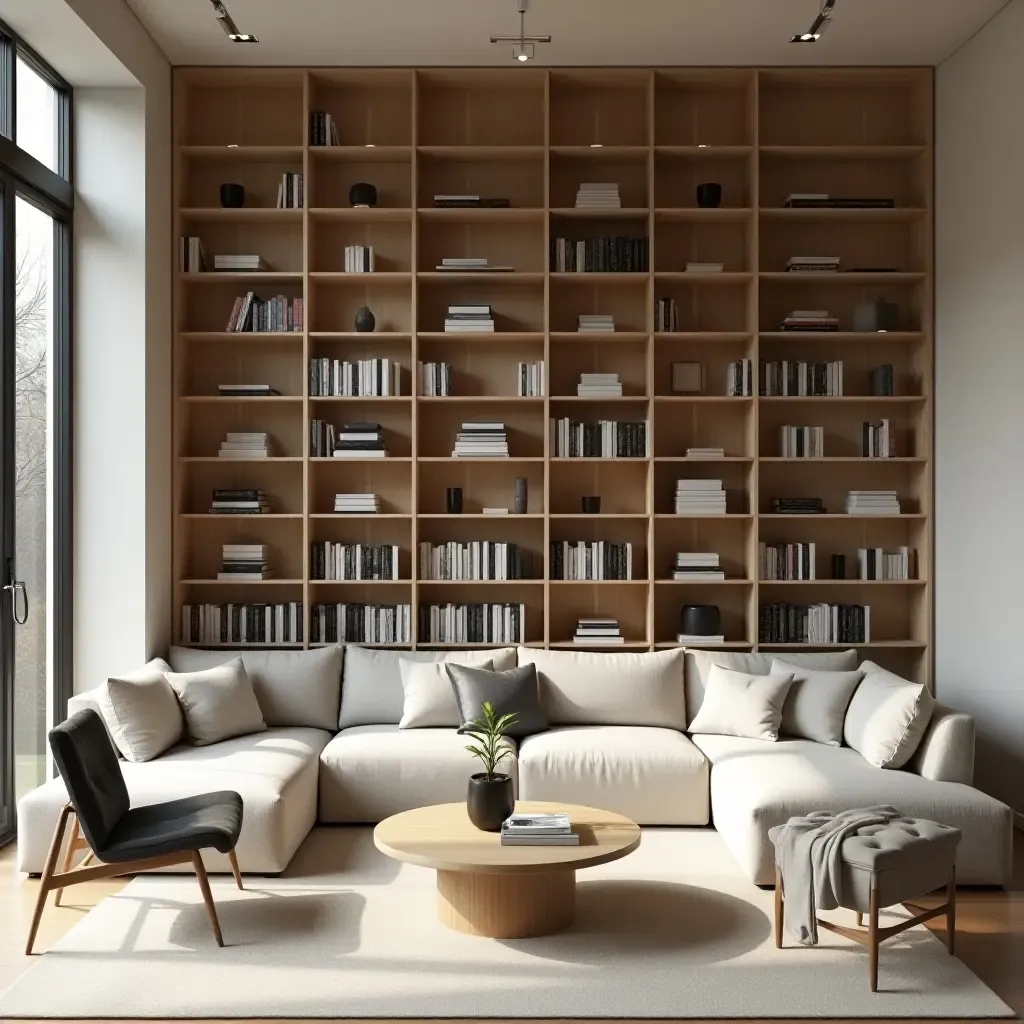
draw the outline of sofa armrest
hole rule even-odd
[[[975,746],[975,723],[973,717],[936,703],[927,729],[918,748],[907,767],[911,771],[931,781],[953,782],[971,785],[973,781]]]

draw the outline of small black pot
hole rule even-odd
[[[696,191],[697,205],[702,208],[716,208],[721,204],[722,198],[722,184],[714,182],[707,182],[698,185]]]
[[[468,783],[467,804],[468,815],[473,825],[482,831],[499,832],[502,824],[514,811],[514,794],[511,776],[505,775],[495,775],[490,779],[483,773],[471,775]]]
[[[354,318],[354,324],[356,332],[373,332],[376,321],[372,311],[366,306],[362,306],[356,312]]]
[[[375,207],[377,204],[377,190],[375,186],[369,183],[363,182],[357,182],[350,187],[349,196],[349,202],[352,207]]]
[[[220,200],[222,208],[239,208],[243,207],[245,199],[245,188],[241,184],[233,183],[225,183],[220,185]]]

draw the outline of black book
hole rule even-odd
[[[213,501],[248,501],[257,502],[261,499],[262,492],[254,489],[240,489],[236,490],[228,489],[215,489],[213,492]]]
[[[342,432],[351,433],[363,432],[364,433],[379,433],[381,430],[381,425],[376,422],[352,422],[342,424],[341,429]]]

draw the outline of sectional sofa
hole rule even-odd
[[[212,789],[232,788],[242,795],[246,815],[236,853],[243,872],[266,874],[282,872],[314,824],[375,823],[392,814],[424,804],[462,801],[475,763],[465,749],[454,699],[430,728],[400,728],[404,698],[399,659],[477,663],[490,660],[497,671],[533,661],[550,729],[521,739],[510,769],[520,798],[571,802],[619,811],[646,826],[706,826],[713,823],[752,882],[770,885],[774,877],[769,829],[796,813],[890,803],[909,815],[935,819],[964,831],[956,868],[962,884],[1004,885],[1011,874],[1013,816],[1010,808],[972,787],[974,728],[971,718],[936,704],[911,760],[900,769],[877,768],[852,748],[783,737],[774,743],[728,735],[686,735],[703,699],[710,664],[766,675],[771,667],[771,655],[676,650],[638,654],[505,648],[482,651],[402,651],[349,645],[298,652],[171,649],[167,660],[175,673],[202,670],[241,656],[268,729],[201,747],[183,744],[146,763],[121,762],[133,804],[143,804]],[[41,871],[55,823],[67,794],[58,778],[24,796],[19,803],[18,867],[29,874]],[[789,662],[824,671],[856,668],[855,650],[786,656]],[[68,712],[99,704],[100,688],[73,697]],[[229,871],[226,858],[209,854],[209,870]]]

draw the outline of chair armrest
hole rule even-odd
[[[973,717],[936,703],[927,729],[916,752],[907,766],[908,770],[932,781],[953,782],[972,785],[975,753],[975,723]]]

